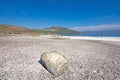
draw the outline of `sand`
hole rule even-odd
[[[91,40],[73,39],[60,39],[56,38],[56,39],[44,37],[40,37],[20,36],[0,36],[0,80],[120,80],[120,42],[118,41],[95,40]],[[40,57],[44,52],[48,52],[49,51],[57,51],[64,55],[67,59],[69,64],[69,70],[64,74],[57,78],[54,78],[49,72],[45,70],[41,64],[39,63]]]

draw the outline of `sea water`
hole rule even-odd
[[[77,34],[59,34],[59,36],[82,36],[95,37],[120,37],[120,34],[112,33],[97,33],[93,32],[95,33],[89,33]]]

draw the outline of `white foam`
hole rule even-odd
[[[83,36],[54,36],[55,38],[65,38],[74,39],[87,40],[99,40],[112,41],[120,41],[120,37],[95,37]],[[52,36],[52,37],[53,37],[53,36]]]

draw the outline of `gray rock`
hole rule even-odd
[[[61,75],[62,74],[67,71],[68,67],[68,63],[65,57],[59,53],[54,51],[55,52],[47,52],[41,55],[41,59],[40,62],[46,70],[49,70],[47,71],[51,73],[56,77],[57,77]]]

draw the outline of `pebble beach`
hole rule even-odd
[[[109,39],[110,40],[103,39],[105,40],[88,39],[80,39],[60,38],[56,38],[45,36],[33,36],[35,37],[27,36],[0,36],[0,80],[120,80],[120,43],[119,39],[117,40],[114,39],[114,41]],[[69,68],[68,71],[59,77],[55,77],[45,70],[43,66],[39,63],[40,57],[44,52],[48,52],[50,51],[55,51],[59,52],[63,55],[65,56],[68,61]]]

